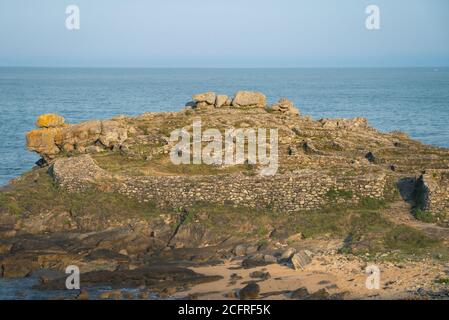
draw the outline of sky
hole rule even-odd
[[[449,66],[449,0],[441,0],[163,0],[0,0],[0,66],[107,67],[358,67]],[[80,10],[80,30],[70,30],[66,28],[66,9],[67,5],[77,5]],[[365,11],[368,5],[377,5],[380,10],[380,30],[369,30],[364,26],[368,15]]]

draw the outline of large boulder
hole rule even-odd
[[[64,125],[65,121],[63,117],[56,114],[44,114],[39,116],[36,122],[37,127],[41,128],[45,128],[58,127]]]
[[[34,151],[38,153],[46,159],[51,158],[58,154],[61,151],[56,143],[61,141],[62,133],[62,128],[44,128],[42,129],[36,129],[29,132],[26,135],[27,146],[29,150]]]
[[[215,105],[216,108],[219,108],[226,105],[226,103],[228,100],[228,96],[226,95],[217,95]]]
[[[209,105],[214,105],[216,100],[216,93],[212,92],[205,92],[207,93],[203,93],[197,94],[192,96],[193,101],[197,103],[201,103],[204,102],[208,104]]]
[[[293,102],[289,100],[286,98],[281,98],[278,102],[272,105],[268,108],[269,111],[282,113],[285,114],[298,115],[300,114],[298,109],[294,106]]]
[[[255,107],[264,108],[266,105],[266,96],[260,92],[240,91],[236,93],[234,98],[232,102],[232,106],[237,107]]]

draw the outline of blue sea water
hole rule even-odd
[[[367,117],[372,125],[383,131],[400,130],[425,143],[449,147],[449,68],[353,69],[108,69],[46,68],[0,68],[0,185],[30,169],[39,157],[25,149],[25,133],[32,128],[38,115],[51,112],[61,114],[70,123],[96,118],[101,119],[121,114],[134,115],[149,111],[175,111],[181,109],[194,92],[214,91],[231,95],[238,90],[254,90],[264,92],[272,103],[282,97],[287,97],[294,101],[303,114],[309,114],[315,118],[328,117]]]

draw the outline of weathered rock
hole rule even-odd
[[[265,262],[270,263],[272,264],[277,263],[277,258],[275,256],[266,254],[265,256],[264,254],[264,258],[263,258]]]
[[[241,300],[256,299],[258,296],[260,291],[260,287],[257,283],[253,282],[251,282],[239,291],[239,297]]]
[[[329,299],[330,295],[329,294],[326,290],[327,289],[320,289],[312,294],[306,299],[311,300],[325,300]]]
[[[233,253],[237,256],[244,256],[246,253],[246,246],[241,244],[237,245],[233,250]]]
[[[287,261],[295,254],[296,250],[293,248],[288,248],[287,250],[283,251],[281,255],[280,260]]]
[[[44,114],[39,116],[36,122],[36,125],[41,128],[45,128],[56,127],[64,125],[65,121],[63,117],[56,114]]]
[[[294,105],[291,101],[285,98],[281,98],[278,102],[272,105],[268,108],[269,111],[278,112],[285,114],[298,115],[299,115],[299,111]]]
[[[271,263],[264,260],[264,255],[260,254],[256,254],[258,255],[251,256],[247,258],[242,261],[242,267],[246,269],[249,269],[270,264]]]
[[[217,95],[215,105],[216,108],[219,108],[225,105],[227,100],[228,100],[228,96],[224,95]]]
[[[117,145],[121,145],[127,138],[128,136],[126,127],[122,127],[115,121],[102,121],[101,124],[102,125],[99,140],[106,148],[111,148]]]
[[[29,150],[34,151],[38,153],[45,158],[51,158],[60,153],[61,149],[57,146],[57,142],[62,141],[62,128],[45,128],[41,129],[38,129],[28,132],[26,136],[27,146]]]
[[[205,276],[188,269],[166,265],[154,266],[134,269],[132,270],[119,270],[115,271],[103,270],[87,272],[82,274],[82,283],[86,286],[96,286],[107,285],[113,288],[135,288],[144,286],[150,290],[161,291],[165,288],[170,287],[182,287],[191,286],[203,283],[216,281],[223,278],[220,276]],[[65,278],[52,281],[39,285],[35,288],[42,289],[61,290],[65,289]]]
[[[237,107],[255,107],[264,108],[266,105],[266,96],[263,94],[259,92],[240,91],[238,92],[237,92],[232,102],[232,106]]]
[[[307,289],[308,288],[302,287],[298,289],[291,292],[290,297],[292,299],[296,299],[301,300],[306,299],[310,295]]]
[[[311,263],[312,260],[311,259],[304,251],[305,250],[302,250],[292,256],[291,259],[291,263],[294,269],[297,270],[304,270],[307,265]]]
[[[365,127],[369,124],[368,123],[367,119],[362,117],[356,117],[358,118],[348,119],[326,119],[328,118],[318,120],[324,128],[331,128],[335,129],[340,128],[351,129],[355,129],[361,127]]]
[[[248,275],[252,278],[256,278],[259,279],[266,280],[271,278],[271,276],[269,272],[259,271],[255,271],[249,274],[251,275]]]
[[[208,93],[204,93],[193,95],[192,97],[193,101],[194,101],[197,103],[205,102],[209,105],[214,105],[216,100],[216,93],[212,92],[206,92]]]
[[[110,149],[120,146],[128,137],[128,129],[119,119],[117,120],[96,121],[98,120],[89,121],[74,125],[67,125],[56,127],[46,127],[41,129],[33,130],[27,133],[27,146],[29,150],[39,153],[43,158],[47,160],[55,158],[63,151],[69,153],[85,153],[87,149],[89,152],[102,151],[102,148],[88,148],[99,143],[103,146]],[[41,122],[48,125],[43,119]]]

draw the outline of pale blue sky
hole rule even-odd
[[[36,66],[197,67],[321,67],[372,66],[376,67],[393,66],[449,66],[449,0],[194,0],[0,0],[0,66]],[[81,13],[81,30],[71,32],[65,28],[65,7],[70,4],[79,5]],[[379,5],[381,12],[381,30],[369,31],[365,29],[365,7],[370,4]]]

